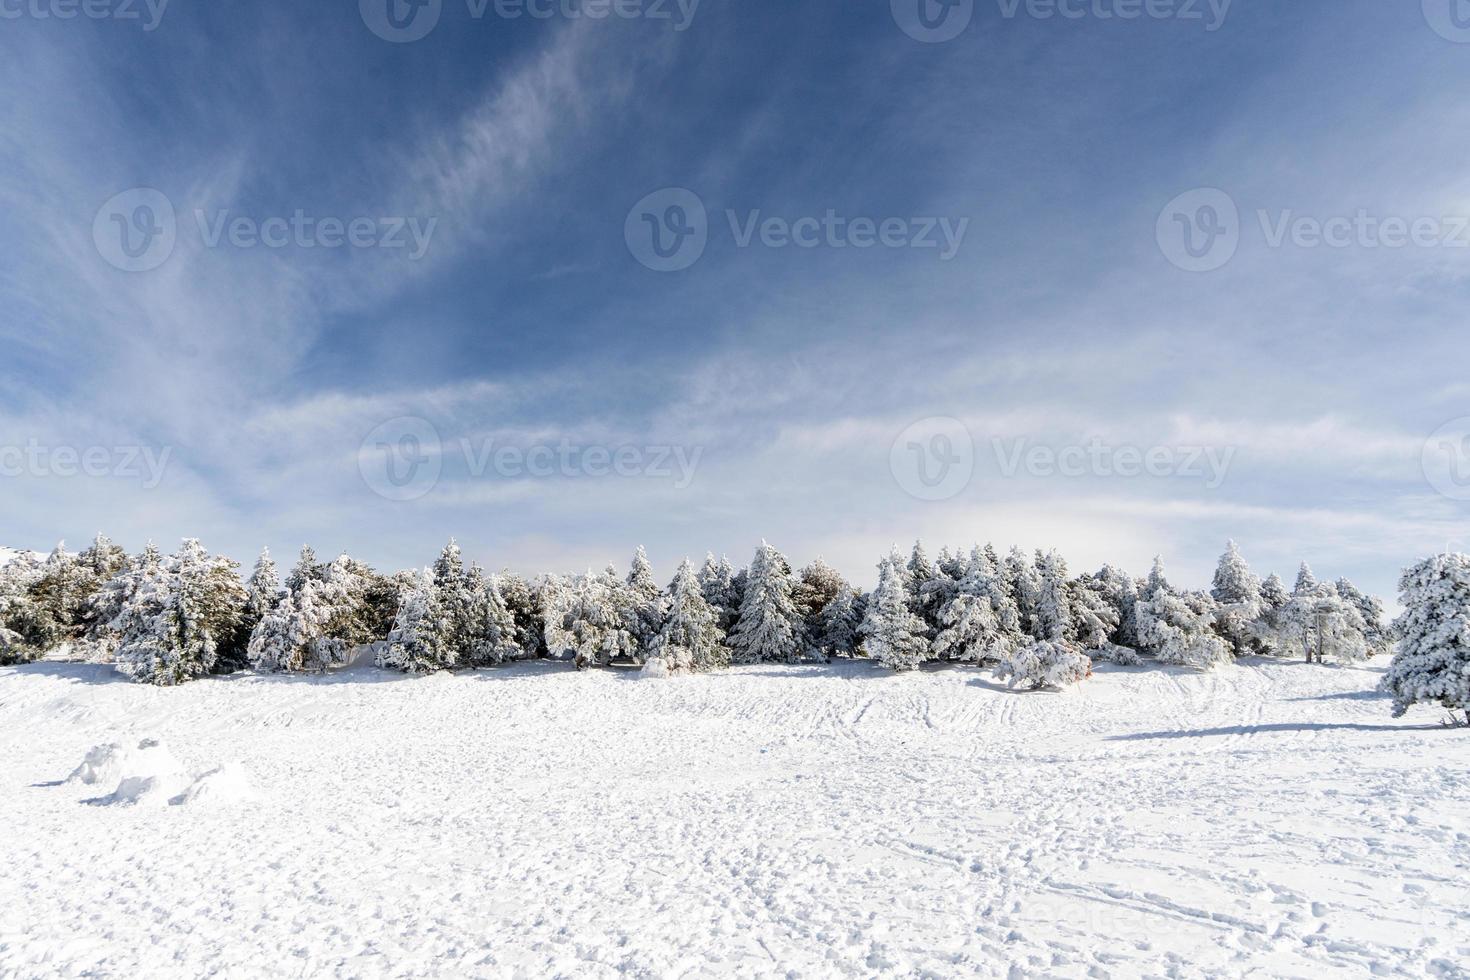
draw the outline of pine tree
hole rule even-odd
[[[81,577],[74,606],[72,636],[81,640],[87,649],[89,657],[110,658],[111,648],[94,643],[91,639],[101,626],[93,600],[128,564],[128,557],[124,549],[99,532],[91,544],[77,556],[77,567]]]
[[[1220,560],[1214,576],[1211,595],[1219,605],[1215,628],[1231,647],[1234,656],[1244,656],[1256,652],[1258,647],[1254,625],[1266,607],[1261,594],[1261,584],[1241,554],[1235,542],[1231,540]]]
[[[642,659],[645,653],[652,649],[653,642],[659,632],[664,616],[664,596],[655,579],[645,549],[640,545],[635,552],[626,582],[628,600],[634,609],[630,622],[630,630],[636,642],[637,650],[634,659]]]
[[[1139,599],[1137,585],[1131,575],[1107,563],[1092,577],[1099,593],[1105,596],[1108,602],[1117,613],[1118,624],[1111,638],[1113,645],[1136,650],[1140,645],[1138,638],[1136,608]]]
[[[31,599],[31,590],[42,574],[41,565],[29,556],[20,556],[0,567],[0,667],[29,662],[42,656],[52,643],[52,627],[48,619]]]
[[[926,658],[929,648],[924,622],[909,609],[910,596],[905,586],[903,567],[897,559],[891,558],[880,564],[880,580],[860,629],[868,655],[884,667],[897,671],[917,669]]]
[[[843,577],[819,556],[815,561],[802,570],[794,584],[792,593],[793,605],[804,624],[808,636],[815,638],[820,637],[822,628],[821,617],[828,604],[840,594],[851,588]]]
[[[479,599],[478,590],[466,572],[460,548],[451,537],[432,567],[433,584],[436,602],[444,618],[443,643],[453,651],[455,663],[469,661],[469,652],[479,631],[479,625],[474,620]]]
[[[293,593],[299,592],[306,580],[313,579],[319,579],[324,571],[318,562],[313,548],[309,545],[303,545],[299,554],[297,563],[287,577],[286,586]]]
[[[1140,644],[1161,662],[1206,669],[1229,660],[1229,647],[1212,631],[1213,617],[1202,606],[1202,601],[1208,601],[1208,596],[1187,597],[1176,594],[1165,578],[1161,561],[1157,557],[1141,600],[1136,607]]]
[[[652,659],[660,661],[666,671],[706,671],[722,669],[729,666],[729,653],[723,644],[723,636],[719,630],[715,614],[705,599],[691,563],[687,559],[681,563],[669,590],[666,616],[651,646]]]
[[[945,545],[936,560],[936,570],[957,583],[965,576],[969,564],[959,550],[953,552]]]
[[[1121,613],[1113,601],[1104,582],[1095,576],[1082,576],[1067,583],[1071,627],[1065,639],[1075,643],[1085,651],[1105,650],[1112,646],[1121,621]]]
[[[818,618],[818,625],[815,633],[818,647],[826,657],[850,657],[854,655],[858,644],[858,630],[861,620],[857,605],[857,594],[850,586],[843,589],[826,604]]]
[[[627,646],[623,620],[611,589],[621,585],[615,576],[595,575],[590,571],[569,583],[560,583],[547,591],[548,605],[545,613],[547,644],[553,656],[571,653],[578,670],[607,665]]]
[[[197,539],[185,539],[177,553],[161,563],[156,574],[144,580],[119,618],[124,622],[116,657],[117,668],[139,682],[170,686],[209,674],[217,668],[221,649],[245,646],[239,632],[247,597],[235,562],[221,556],[210,556]]]
[[[66,553],[65,542],[60,542],[41,565],[40,574],[31,585],[28,592],[33,620],[29,629],[32,644],[43,653],[68,642],[79,635],[86,601],[89,596],[91,583],[76,557]]]
[[[1275,632],[1273,645],[1281,655],[1301,657],[1309,662],[1330,659],[1345,662],[1355,662],[1371,656],[1365,625],[1356,606],[1342,598],[1332,584],[1317,582],[1303,564],[1304,574],[1298,578],[1299,588],[1272,620]]]
[[[964,575],[941,612],[941,628],[933,647],[935,655],[942,659],[976,663],[1003,657],[1022,642],[1019,617],[1013,601],[984,553],[976,549],[972,554]]]
[[[1034,638],[1042,639],[1038,617],[1041,587],[1040,577],[1032,560],[1017,547],[1013,547],[1004,563],[1004,573],[1008,591],[1017,608],[1023,633]]]
[[[1357,611],[1361,620],[1364,637],[1369,657],[1390,653],[1393,647],[1390,631],[1383,622],[1383,602],[1376,597],[1368,595],[1358,590],[1352,582],[1345,578],[1339,578],[1335,586],[1338,595]]]
[[[1041,557],[1037,569],[1040,582],[1035,615],[1036,630],[1041,639],[1057,642],[1065,641],[1075,631],[1068,587],[1068,572],[1065,560],[1054,550]]]
[[[298,594],[289,593],[263,616],[252,633],[248,649],[248,658],[252,669],[263,672],[299,672],[309,670],[324,670],[337,660],[325,633],[329,613],[325,605],[318,600],[323,585],[309,578],[304,580]]]
[[[441,604],[433,570],[425,568],[403,595],[398,614],[385,646],[378,655],[378,666],[410,673],[427,673],[451,669],[458,665],[458,654],[452,643],[452,625],[448,614]]]
[[[1400,580],[1400,601],[1405,610],[1394,624],[1400,638],[1396,652],[1381,683],[1381,689],[1394,697],[1393,716],[1400,717],[1415,703],[1435,703],[1452,712],[1462,712],[1470,724],[1470,558],[1463,554],[1445,554],[1428,558],[1405,570]]]
[[[525,658],[525,652],[515,620],[503,597],[498,579],[493,576],[487,577],[474,565],[469,574],[474,604],[471,619],[472,623],[469,652],[469,663],[474,666],[491,666]]]
[[[717,615],[717,623],[721,630],[728,634],[737,620],[740,602],[740,596],[734,581],[735,573],[728,559],[722,556],[717,563],[712,553],[708,553],[698,576],[704,598]]]
[[[264,548],[257,560],[252,573],[246,584],[247,597],[246,610],[246,621],[252,626],[259,622],[282,601],[282,589],[276,565],[268,548]]]
[[[1255,648],[1264,655],[1275,656],[1289,655],[1289,638],[1287,634],[1286,611],[1291,599],[1279,575],[1273,573],[1261,583],[1261,612],[1249,627]]]
[[[906,574],[905,585],[909,598],[909,609],[925,623],[925,635],[927,640],[932,640],[937,631],[939,614],[945,597],[941,595],[936,596],[933,585],[938,575],[936,567],[929,559],[921,541],[916,541],[904,570]]]
[[[792,600],[792,584],[785,558],[764,540],[750,565],[740,616],[730,636],[730,643],[734,662],[745,664],[768,662],[799,662],[804,649],[803,625]]]

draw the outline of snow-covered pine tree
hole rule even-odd
[[[1241,554],[1235,542],[1230,539],[1215,572],[1211,593],[1218,606],[1215,628],[1231,647],[1234,656],[1244,656],[1258,651],[1256,624],[1265,608],[1261,593],[1261,583]]]
[[[522,650],[521,659],[536,659],[548,656],[545,638],[546,623],[543,613],[543,591],[547,586],[548,578],[542,578],[533,584],[517,574],[504,570],[494,578],[501,595],[512,617]]]
[[[597,575],[590,571],[547,592],[546,631],[548,647],[554,657],[569,652],[579,670],[608,665],[627,645],[623,617],[616,603],[613,589],[622,587],[616,575]]]
[[[608,655],[610,660],[622,657],[630,660],[636,664],[643,664],[647,655],[647,648],[643,636],[647,625],[641,598],[619,574],[614,564],[609,563],[600,577],[606,596],[615,614],[615,627],[608,632],[607,641],[610,645]]]
[[[1284,583],[1278,574],[1272,573],[1262,582],[1261,591],[1262,599],[1267,609],[1282,609],[1290,599],[1290,595],[1285,588]]]
[[[980,549],[974,549],[964,575],[941,612],[941,628],[933,646],[933,652],[938,658],[975,663],[1003,657],[1023,642],[1018,613],[995,568]]]
[[[1071,609],[1068,585],[1068,572],[1065,560],[1054,550],[1041,557],[1037,567],[1040,584],[1036,609],[1036,628],[1042,639],[1058,642],[1066,641],[1074,632],[1073,614]]]
[[[801,570],[793,586],[792,597],[794,607],[804,623],[807,635],[819,646],[818,640],[822,632],[822,614],[829,603],[841,593],[851,588],[842,575],[829,565],[819,556],[815,561]]]
[[[315,658],[312,648],[319,637],[324,618],[315,603],[316,581],[305,579],[297,595],[287,592],[275,606],[269,608],[254,628],[246,651],[251,668],[260,672],[298,672],[313,668]]]
[[[478,597],[466,573],[461,551],[455,539],[450,538],[432,567],[433,581],[437,603],[444,617],[445,631],[443,642],[453,650],[455,664],[467,662],[479,626],[473,621]]]
[[[925,621],[925,639],[931,642],[939,627],[939,616],[946,596],[942,594],[946,589],[940,588],[937,595],[933,584],[938,575],[936,567],[929,558],[921,541],[916,540],[905,568],[905,586],[910,598],[910,611]]]
[[[1113,639],[1118,633],[1121,615],[1109,593],[1108,584],[1096,576],[1083,575],[1067,583],[1071,627],[1066,638],[1087,652],[1105,650],[1115,646]]]
[[[94,537],[93,542],[77,556],[78,563],[86,570],[93,581],[99,583],[109,579],[123,569],[127,563],[127,552],[114,542],[105,534],[98,532]]]
[[[1461,712],[1470,724],[1470,556],[1453,553],[1430,557],[1405,570],[1399,584],[1403,612],[1394,625],[1399,638],[1396,652],[1380,685],[1382,690],[1394,696],[1393,716],[1400,717],[1415,703],[1435,703],[1452,712]]]
[[[478,566],[472,566],[468,573],[474,603],[472,608],[469,662],[472,666],[491,666],[525,658],[524,649],[514,618],[503,597],[498,580],[495,576],[485,576]]]
[[[1091,661],[1072,644],[1062,640],[1029,640],[1004,655],[995,669],[996,676],[1012,687],[1024,687],[1029,689],[1060,688],[1083,681],[1091,675]]]
[[[723,644],[723,637],[718,628],[716,615],[705,600],[692,564],[686,559],[680,565],[670,586],[665,618],[652,643],[650,664],[657,660],[667,672],[719,670],[729,666],[729,652]]]
[[[210,556],[197,539],[185,539],[177,553],[162,563],[159,575],[143,582],[120,618],[124,621],[116,657],[116,668],[139,682],[170,686],[209,674],[218,668],[221,648],[244,647],[244,638],[239,635],[246,599],[236,563],[222,556]]]
[[[301,547],[297,562],[287,577],[286,582],[287,588],[294,593],[299,591],[306,580],[311,579],[319,579],[323,573],[323,568],[318,562],[313,548],[308,544]]]
[[[90,623],[85,639],[97,662],[113,662],[121,637],[124,611],[128,608],[145,580],[161,574],[162,556],[154,543],[149,541],[142,553],[129,559],[120,570],[89,599],[87,617]]]
[[[740,614],[729,638],[733,662],[745,664],[768,662],[799,662],[805,649],[804,626],[792,600],[792,584],[788,571],[790,563],[773,547],[763,540],[750,566]]]
[[[1365,659],[1372,654],[1366,634],[1366,626],[1356,606],[1339,595],[1335,586],[1298,576],[1303,588],[1295,593],[1275,618],[1277,632],[1276,641],[1278,652],[1288,656],[1299,656],[1308,661],[1324,661],[1328,659],[1350,663]]]
[[[1032,560],[1018,547],[1013,546],[1004,562],[1004,579],[1009,593],[1017,608],[1023,633],[1034,638],[1041,638],[1038,619],[1041,585],[1040,577]]]
[[[904,568],[898,559],[891,557],[881,563],[879,584],[870,601],[865,618],[859,629],[867,654],[883,666],[896,671],[916,670],[927,657],[929,647],[924,621],[912,612],[909,603],[911,597],[905,585]]]
[[[35,619],[31,629],[33,645],[42,653],[68,643],[80,635],[85,606],[93,585],[86,571],[79,563],[77,557],[66,552],[62,541],[53,550],[41,566],[40,573],[31,585],[28,593]]]
[[[380,606],[392,597],[395,618],[399,590],[367,566],[343,554],[325,567],[316,597],[326,615],[323,631],[324,643],[319,650],[324,666],[347,662],[353,650],[385,639],[392,628],[392,620],[384,616]]]
[[[819,615],[817,628],[815,632],[816,644],[825,657],[850,657],[855,655],[858,644],[858,629],[861,619],[857,606],[857,593],[850,587],[845,587],[828,602]]]
[[[1105,564],[1093,577],[1094,583],[1118,614],[1118,624],[1111,639],[1111,644],[1137,650],[1139,644],[1137,630],[1136,607],[1138,600],[1137,584],[1130,575],[1110,564]]]
[[[82,641],[89,657],[111,657],[111,648],[98,648],[90,639],[99,626],[93,600],[115,576],[125,569],[128,563],[128,557],[124,549],[99,532],[91,544],[77,556],[77,566],[81,580],[78,584],[79,597],[75,602],[72,636]]]
[[[1278,574],[1272,573],[1261,584],[1261,612],[1249,626],[1255,648],[1264,656],[1289,656],[1289,638],[1286,633],[1286,610],[1291,598]]]
[[[981,551],[987,575],[1005,584],[1004,563],[992,543],[987,542]]]
[[[723,632],[728,633],[733,627],[738,615],[740,596],[734,581],[735,572],[728,558],[722,557],[717,561],[709,552],[699,574],[699,580],[704,598],[717,615],[717,623]]]
[[[377,662],[380,667],[412,673],[428,673],[455,668],[458,664],[458,653],[452,642],[453,627],[448,614],[441,604],[434,571],[426,567],[403,595],[399,610],[386,644],[379,653]]]
[[[51,642],[52,625],[30,597],[31,589],[42,573],[40,564],[27,555],[14,559],[0,567],[0,667],[27,662],[41,657]]]
[[[968,563],[961,550],[952,551],[945,545],[936,559],[936,566],[937,570],[953,581],[958,582],[966,575],[968,567]]]
[[[264,547],[246,584],[247,598],[245,616],[245,622],[252,628],[280,603],[283,596],[283,592],[277,568],[268,548]]]
[[[1146,587],[1136,607],[1140,646],[1155,656],[1160,662],[1206,669],[1228,661],[1230,657],[1229,646],[1212,631],[1212,616],[1198,607],[1199,596],[1193,602],[1174,592],[1164,575],[1162,561],[1156,558]]]
[[[1338,595],[1359,612],[1369,657],[1392,652],[1393,642],[1390,629],[1383,622],[1384,607],[1381,599],[1361,592],[1352,582],[1345,578],[1339,578],[1335,586]]]
[[[633,615],[629,624],[637,649],[634,659],[640,661],[651,648],[660,630],[664,617],[664,596],[655,579],[645,549],[640,545],[636,550],[625,585],[626,595],[633,608]]]

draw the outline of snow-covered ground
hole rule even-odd
[[[865,662],[806,667],[747,667],[716,675],[653,681],[628,671],[577,672],[550,663],[414,679],[363,668],[324,678],[233,676],[170,690],[127,684],[101,666],[47,662],[0,671],[0,976],[126,975],[829,976],[1470,975],[1470,731],[1445,729],[1430,707],[1395,721],[1374,687],[1382,669],[1253,662],[1208,673],[1110,668],[1068,693],[1011,694],[979,670],[948,668],[895,677]],[[104,783],[139,767],[168,780],[168,796],[67,780],[96,745],[120,746],[91,758]]]

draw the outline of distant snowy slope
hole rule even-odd
[[[0,568],[15,559],[24,555],[30,555],[34,557],[38,560],[43,559],[45,555],[35,552],[29,552],[0,546]]]

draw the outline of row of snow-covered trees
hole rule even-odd
[[[1231,543],[1222,557],[1210,592],[1180,591],[1170,584],[1159,561],[1143,580],[1111,567],[1073,577],[1059,554],[1012,550],[1003,558],[990,546],[940,553],[935,561],[917,543],[907,559],[895,551],[880,562],[877,589],[863,594],[820,559],[797,572],[778,550],[764,542],[744,571],[710,555],[698,570],[686,559],[667,588],[660,586],[641,547],[626,577],[614,570],[530,579],[466,565],[452,540],[430,568],[385,576],[346,555],[323,564],[307,546],[283,581],[267,551],[243,583],[236,562],[210,554],[192,538],[167,557],[151,545],[134,557],[101,536],[77,556],[58,547],[44,562],[25,557],[0,568],[0,661],[27,660],[61,647],[91,659],[110,660],[137,680],[164,685],[243,668],[287,672],[329,669],[369,647],[381,666],[419,673],[549,657],[570,659],[581,669],[627,661],[656,673],[717,670],[728,665],[866,656],[893,670],[911,670],[930,660],[992,665],[1016,686],[1060,686],[1083,679],[1097,660],[1129,665],[1149,660],[1204,669],[1246,655],[1357,660],[1389,649],[1380,603],[1344,581],[1320,584],[1304,564],[1290,593],[1275,574],[1261,581]]]

